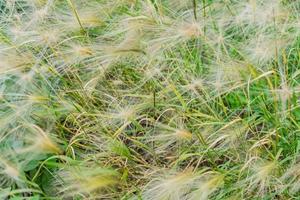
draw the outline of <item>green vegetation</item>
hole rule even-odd
[[[0,0],[0,199],[23,200],[82,199],[163,200],[234,200],[247,199],[252,200],[299,199],[300,191],[300,0],[90,0]]]

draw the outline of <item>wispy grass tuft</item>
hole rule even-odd
[[[300,110],[299,106],[300,82],[300,2],[296,0],[151,0],[70,0],[66,1],[50,0],[7,0],[0,3],[0,199],[140,199],[145,200],[298,199],[300,194],[299,147]]]

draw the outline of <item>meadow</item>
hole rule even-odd
[[[300,12],[300,0],[0,0],[0,199],[6,200],[108,200],[112,199],[129,200],[287,200],[300,198]]]

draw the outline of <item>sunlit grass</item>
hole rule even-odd
[[[0,199],[139,199],[143,200],[270,199],[297,199],[300,194],[299,147],[300,110],[299,106],[300,80],[300,2],[291,0],[153,0],[83,0],[7,0],[0,3]]]

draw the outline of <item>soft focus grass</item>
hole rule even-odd
[[[84,0],[0,0],[0,194],[0,199],[139,199],[143,200],[268,199],[298,199],[300,194],[300,164],[299,160],[300,140],[300,109],[299,104],[300,82],[300,1],[296,0],[144,0]]]

